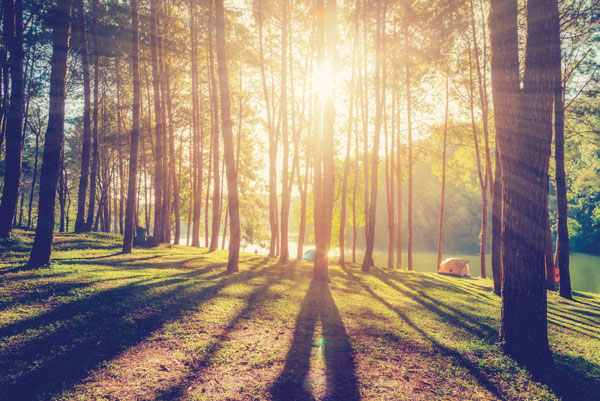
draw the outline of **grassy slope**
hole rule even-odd
[[[375,269],[371,275],[363,275],[357,265],[332,266],[330,286],[311,283],[311,265],[306,262],[281,265],[275,260],[256,255],[242,255],[240,274],[223,276],[227,253],[175,246],[135,250],[132,255],[120,255],[118,237],[100,234],[58,236],[52,269],[33,271],[22,270],[32,238],[21,233],[21,240],[0,247],[0,400],[56,399],[61,400],[151,400],[352,399],[387,400],[474,399],[600,399],[600,295],[578,293],[574,302],[563,301],[551,293],[549,308],[550,341],[558,371],[534,378],[497,350],[496,344],[500,301],[491,293],[489,280],[459,280],[426,273],[412,273]]]

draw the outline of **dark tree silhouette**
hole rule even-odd
[[[10,73],[11,88],[9,109],[5,127],[6,133],[6,155],[5,160],[4,183],[0,205],[0,238],[6,238],[10,237],[17,210],[17,205],[19,194],[23,141],[24,93],[24,61],[23,38],[23,0],[3,0],[3,35],[10,57],[8,62]]]
[[[135,201],[137,193],[137,183],[136,179],[138,156],[138,147],[140,123],[140,84],[139,61],[139,30],[138,7],[137,0],[131,0],[132,40],[132,50],[133,96],[132,122],[129,165],[128,189],[125,216],[125,224],[123,248],[123,253],[130,253],[132,248],[134,231],[134,227]]]
[[[40,181],[40,187],[38,207],[38,219],[35,237],[29,260],[29,266],[35,268],[47,265],[50,261],[55,220],[55,205],[58,177],[61,167],[61,156],[64,134],[65,100],[65,94],[70,34],[71,36],[71,0],[59,0],[53,12],[52,25],[53,29],[52,36],[53,50],[51,64],[49,116],[45,139]]]

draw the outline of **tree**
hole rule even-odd
[[[449,98],[449,79],[447,76],[446,81],[446,102],[444,120],[443,142],[442,163],[442,179],[441,186],[440,209],[439,227],[438,236],[437,268],[439,269],[441,265],[442,257],[443,234],[444,228],[444,218],[445,198],[446,176],[446,167],[447,145],[448,118]]]
[[[78,192],[77,205],[77,212],[75,224],[75,232],[82,232],[85,228],[85,204],[88,186],[90,163],[91,133],[91,121],[90,117],[91,111],[91,97],[90,80],[89,57],[87,33],[85,18],[84,0],[78,0],[77,4],[80,22],[80,28],[82,60],[83,80],[84,91],[83,134],[81,160],[81,169]]]
[[[375,236],[377,196],[379,165],[379,147],[382,117],[382,101],[385,91],[380,89],[380,73],[382,60],[381,53],[382,40],[381,35],[383,22],[385,19],[382,15],[382,5],[380,0],[378,0],[376,10],[376,21],[377,19],[375,46],[376,55],[375,60],[375,99],[376,105],[375,130],[373,144],[371,174],[371,192],[369,198],[369,214],[368,221],[369,221],[366,239],[366,250],[362,265],[362,272],[369,272],[373,262],[374,241]]]
[[[551,7],[543,0],[528,0],[527,5],[527,37],[525,53],[525,68],[521,90],[519,67],[518,30],[517,20],[518,12],[517,2],[513,0],[495,0],[491,2],[490,23],[492,52],[493,56],[491,64],[493,95],[496,114],[496,130],[500,153],[504,190],[502,259],[503,263],[501,321],[500,336],[506,352],[522,362],[540,366],[551,362],[547,333],[547,304],[544,255],[546,214],[545,203],[547,170],[552,130],[552,98],[554,86],[550,43],[547,39],[552,30],[553,9],[558,6],[554,0]]]
[[[557,8],[553,17],[553,26],[551,39],[552,45],[552,52],[553,58],[552,62],[554,74],[554,115],[555,161],[555,174],[557,206],[557,231],[555,263],[559,270],[559,293],[561,297],[568,299],[572,299],[569,265],[569,248],[568,215],[566,181],[564,152],[564,93],[562,71],[562,62],[559,13]]]
[[[12,230],[14,220],[16,215],[20,180],[22,155],[24,106],[24,61],[23,38],[23,0],[3,0],[3,35],[10,57],[8,62],[10,70],[10,103],[5,124],[6,138],[6,153],[4,177],[4,183],[0,205],[0,238],[9,238]],[[7,86],[7,77],[4,77]]]
[[[220,221],[221,198],[219,164],[219,131],[218,127],[219,119],[219,114],[218,110],[219,104],[217,96],[217,85],[214,68],[213,31],[213,0],[209,0],[208,14],[208,30],[207,41],[209,64],[211,110],[212,112],[211,126],[213,173],[213,190],[212,213],[211,237],[209,251],[214,252],[218,247],[218,241]]]
[[[123,253],[131,253],[133,241],[134,231],[135,198],[137,193],[137,184],[136,180],[138,156],[138,147],[140,123],[140,84],[139,61],[139,31],[138,8],[137,0],[131,0],[131,7],[132,33],[132,52],[131,56],[132,60],[133,84],[133,105],[132,115],[133,119],[132,124],[129,163],[129,168],[128,189],[125,216],[125,224],[123,248]]]
[[[313,139],[315,145],[314,151],[314,185],[313,189],[314,199],[315,243],[316,247],[314,261],[314,279],[322,281],[328,281],[328,255],[330,246],[334,193],[334,93],[322,93],[315,101],[315,109]],[[336,58],[336,7],[335,0],[327,0],[327,8],[325,9],[323,0],[317,0],[316,4],[317,26],[317,65],[323,72],[328,68],[333,69]],[[325,29],[327,33],[327,56],[325,52]]]
[[[227,64],[223,0],[215,0],[216,22],[216,45],[220,88],[222,128],[224,148],[224,157],[226,166],[228,199],[228,205],[230,217],[230,233],[229,252],[227,270],[228,273],[233,273],[239,270],[238,266],[240,243],[241,238],[239,214],[238,185],[238,181],[233,143],[232,124],[230,114],[230,103],[229,82]]]
[[[155,123],[155,175],[154,180],[155,206],[153,239],[153,245],[156,246],[162,242],[163,232],[162,224],[163,222],[163,209],[162,205],[163,199],[164,175],[164,171],[162,167],[163,153],[163,125],[160,94],[160,77],[158,57],[158,37],[157,27],[158,23],[157,0],[151,0],[150,6],[151,10],[150,25],[151,23],[151,47],[152,69],[152,79]]]
[[[41,172],[38,211],[38,219],[34,241],[29,260],[29,267],[36,268],[47,265],[50,261],[55,220],[55,203],[58,178],[61,168],[61,156],[64,133],[65,103],[65,94],[67,70],[67,61],[69,50],[69,43],[71,32],[71,0],[57,0],[52,20],[52,41],[53,47],[51,63],[49,118],[45,138]]]
[[[99,116],[99,84],[100,78],[99,53],[97,35],[97,0],[93,0],[92,11],[92,20],[91,29],[93,41],[94,51],[93,55],[94,59],[94,100],[93,119],[94,123],[92,133],[93,138],[92,151],[92,157],[90,175],[90,195],[88,209],[88,213],[85,227],[85,231],[91,231],[94,224],[94,215],[96,198],[99,158],[99,140],[98,136]]]
[[[350,95],[348,110],[348,129],[346,143],[346,153],[344,161],[344,171],[342,187],[342,195],[340,215],[339,248],[340,255],[339,260],[340,264],[345,263],[345,239],[346,217],[346,206],[347,194],[348,178],[350,166],[350,158],[353,124],[353,115],[355,99],[356,85],[356,60],[358,44],[359,16],[359,1],[356,0],[355,4],[354,31],[352,57],[351,78],[349,87]],[[355,250],[353,245],[353,262],[355,259]],[[358,151],[355,157],[357,161],[358,156]],[[355,184],[354,189],[357,189]],[[357,226],[354,223],[354,228]],[[354,200],[355,203],[355,195]]]
[[[282,11],[281,48],[281,58],[282,62],[281,71],[281,96],[280,105],[281,109],[280,114],[283,147],[282,184],[281,219],[280,261],[285,262],[289,259],[288,238],[288,228],[291,188],[289,185],[289,135],[288,131],[287,76],[287,56],[288,34],[288,12],[289,0],[281,0]],[[294,55],[290,54],[290,58]]]

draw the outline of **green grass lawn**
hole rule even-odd
[[[559,399],[600,400],[600,295],[577,292],[573,302],[549,294],[549,336],[556,369],[534,376],[501,353],[496,345],[500,301],[491,291],[491,280],[449,278],[434,274],[373,269],[372,274],[362,274],[358,265],[330,266],[331,282],[327,285],[311,282],[312,265],[307,262],[280,264],[274,259],[248,254],[241,255],[240,274],[224,276],[227,252],[207,253],[206,249],[167,245],[154,249],[135,249],[132,255],[121,255],[119,237],[105,234],[57,235],[52,268],[31,271],[23,269],[32,241],[31,234],[18,232],[19,239],[0,245],[0,400],[223,400],[472,400],[503,399],[534,400]]]
[[[581,253],[572,253],[570,256],[570,273],[572,288],[579,291],[600,293],[600,256]],[[415,252],[413,255],[413,261],[415,270],[421,272],[436,272],[437,260],[437,254],[430,252]],[[469,260],[470,271],[472,276],[479,277],[481,268],[480,255],[453,253],[447,253],[442,257],[454,257]],[[387,266],[387,252],[381,251],[374,251],[374,260],[377,266]],[[486,256],[486,271],[488,279],[492,280],[491,257],[488,253]],[[407,255],[404,251],[402,268],[406,269],[407,263]],[[362,262],[363,253],[361,252],[357,257],[357,262]],[[352,260],[350,251],[346,256],[347,260]]]

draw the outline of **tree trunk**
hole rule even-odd
[[[315,143],[320,144],[314,148],[315,159],[314,202],[315,242],[316,248],[314,260],[314,279],[321,281],[328,281],[328,255],[330,246],[334,193],[334,103],[335,93],[330,93],[325,99],[321,98],[317,100],[315,111]],[[328,59],[331,67],[335,69],[336,51],[336,7],[335,0],[328,0],[324,18],[317,19],[317,39],[318,53],[317,64],[320,68],[324,68]],[[317,0],[316,4],[317,10],[324,10],[323,0]],[[327,33],[327,53],[325,56],[325,29]]]
[[[140,127],[140,84],[139,61],[139,31],[138,4],[137,0],[131,0],[132,38],[132,56],[133,88],[132,123],[130,149],[128,187],[127,200],[125,214],[125,224],[123,248],[123,253],[130,253],[133,245],[133,238],[135,233],[134,226],[135,200],[137,192],[137,181],[136,180],[138,155],[139,127]]]
[[[115,68],[117,88],[116,104],[117,124],[118,146],[117,156],[118,158],[119,186],[118,222],[118,231],[120,234],[124,234],[124,209],[126,201],[125,195],[124,174],[124,164],[122,154],[122,146],[121,142],[122,136],[121,100],[120,71],[118,60],[115,58]],[[117,196],[115,192],[115,232],[117,232],[117,224],[116,201]],[[138,82],[139,80],[139,66],[138,68]],[[115,184],[115,190],[116,188],[116,182]]]
[[[65,231],[65,177],[64,154],[64,140],[61,146],[62,150],[60,158],[60,167],[58,187],[58,194],[60,214],[59,227],[59,232],[64,233]]]
[[[444,122],[443,141],[442,164],[442,177],[441,188],[440,213],[438,239],[437,268],[439,271],[442,261],[442,251],[444,224],[445,193],[446,181],[446,166],[447,144],[448,117],[449,99],[449,78],[446,76],[446,102]]]
[[[547,217],[545,234],[545,256],[546,278],[546,285],[548,290],[555,291],[555,270],[553,253],[552,232],[550,222],[550,217],[548,201],[548,196],[546,196],[546,203]]]
[[[282,177],[281,183],[282,189],[281,212],[280,222],[281,224],[280,251],[280,262],[285,262],[289,259],[288,238],[288,226],[290,202],[291,194],[289,190],[289,144],[287,100],[287,64],[288,30],[288,12],[289,0],[281,0],[282,11],[281,50],[281,59],[282,63],[281,74],[281,89],[280,112],[283,152]]]
[[[29,196],[28,209],[28,220],[27,229],[31,229],[32,225],[32,214],[33,200],[35,188],[37,177],[38,165],[39,145],[39,141],[40,131],[35,132],[36,139],[34,159],[34,167],[31,187]]]
[[[157,41],[157,45],[160,95],[162,128],[161,136],[162,142],[162,158],[160,163],[163,174],[162,185],[163,183],[162,194],[162,208],[161,217],[162,217],[160,237],[159,239],[161,243],[170,243],[171,191],[171,177],[169,165],[169,147],[168,132],[171,122],[167,117],[167,99],[165,49],[163,45],[164,39],[164,32],[167,28],[160,24],[165,22],[168,18],[161,19],[164,10],[160,7],[157,11],[157,28],[162,27],[162,30],[158,32]]]
[[[402,194],[402,155],[400,123],[400,96],[399,89],[396,84],[397,100],[396,104],[397,110],[396,114],[398,119],[397,124],[398,129],[397,142],[397,184],[398,186],[397,203],[398,201],[397,210],[397,269],[401,269],[402,263],[402,201],[403,203]]]
[[[502,196],[503,189],[501,168],[500,159],[500,153],[498,148],[498,144],[496,144],[495,159],[495,177],[493,182],[492,211],[492,228],[491,251],[491,259],[494,288],[494,293],[499,296],[501,295],[502,269],[501,261],[502,238],[502,209],[503,205]]]
[[[81,45],[84,93],[83,134],[81,164],[81,169],[78,193],[77,212],[75,224],[75,232],[83,232],[85,229],[85,207],[90,171],[91,126],[91,121],[90,117],[91,111],[91,99],[90,76],[88,42],[85,18],[84,0],[78,0],[78,8],[79,12]]]
[[[228,203],[230,218],[230,232],[229,251],[227,271],[229,273],[238,272],[238,264],[241,235],[239,213],[237,172],[235,166],[235,159],[233,143],[232,124],[230,116],[230,100],[225,37],[224,9],[223,0],[215,0],[216,16],[216,44],[220,90],[222,127],[224,148],[224,157],[226,166],[228,197]]]
[[[191,245],[195,247],[199,247],[200,218],[202,199],[202,189],[201,164],[199,161],[201,157],[202,147],[198,146],[199,135],[198,92],[197,41],[195,5],[194,0],[190,0],[189,4],[190,22],[191,69],[192,77],[192,142],[190,151],[192,163],[191,168],[191,196],[193,213],[191,210],[189,215],[193,215],[193,225]],[[188,238],[189,236],[189,218],[188,220]]]
[[[412,132],[412,124],[411,93],[410,70],[410,60],[407,60],[406,71],[406,91],[407,113],[408,141],[408,217],[407,215],[408,223],[408,258],[407,267],[409,271],[413,271],[413,222],[412,218],[413,194],[413,155]],[[409,35],[407,29],[405,31],[405,36]],[[407,37],[404,39],[408,41]]]
[[[85,231],[91,231],[94,220],[94,213],[95,209],[97,184],[99,159],[98,128],[99,118],[98,107],[99,109],[99,57],[96,28],[97,22],[97,0],[93,0],[92,13],[93,15],[91,28],[93,40],[94,52],[94,101],[93,118],[94,122],[92,134],[93,135],[92,156],[90,175],[90,195],[87,219],[85,227]]]
[[[496,0],[491,3],[490,21],[492,48],[492,79],[494,103],[496,111],[496,126],[504,184],[503,231],[502,257],[503,261],[501,322],[500,335],[505,352],[521,362],[541,367],[552,363],[547,334],[547,307],[544,258],[544,250],[546,222],[545,186],[552,129],[552,101],[553,79],[547,39],[551,30],[552,8],[557,6],[556,0],[549,9],[547,2],[540,0],[530,0],[527,4],[527,32],[525,68],[523,90],[520,89],[517,14],[517,2],[512,0]]]
[[[60,160],[64,134],[65,100],[65,94],[67,70],[67,62],[71,29],[71,0],[59,0],[54,13],[52,38],[53,48],[51,63],[49,117],[45,139],[41,172],[38,208],[38,218],[36,232],[29,260],[29,266],[33,268],[41,267],[49,264],[51,255],[55,216],[56,187],[60,170]]]
[[[211,126],[212,138],[213,174],[213,189],[212,212],[212,222],[211,239],[209,248],[209,252],[214,252],[218,247],[218,241],[220,221],[221,198],[220,185],[219,158],[219,131],[218,127],[219,121],[219,101],[217,95],[217,86],[214,68],[213,31],[213,0],[209,0],[208,15],[208,48],[210,81],[210,92],[212,116]]]
[[[340,216],[339,247],[340,256],[339,257],[339,263],[342,264],[345,262],[345,240],[346,218],[346,204],[347,196],[348,178],[350,167],[351,144],[353,124],[353,115],[354,99],[356,88],[356,80],[355,76],[356,64],[356,57],[358,42],[359,16],[359,1],[357,0],[355,4],[354,31],[351,74],[350,93],[348,112],[348,127],[346,143],[346,152],[344,164],[344,173],[342,187],[342,194]]]
[[[382,114],[382,98],[380,85],[381,55],[381,46],[382,40],[381,36],[382,24],[382,7],[381,0],[377,0],[376,15],[377,24],[376,29],[375,47],[376,55],[375,59],[376,63],[375,70],[375,101],[376,105],[375,128],[373,143],[371,174],[371,193],[369,199],[369,205],[368,230],[366,240],[366,249],[362,267],[362,272],[369,272],[374,263],[373,258],[376,220],[377,194],[379,166],[379,148]]]
[[[572,294],[570,278],[569,255],[568,210],[566,180],[564,157],[564,90],[562,82],[561,43],[559,25],[561,24],[557,15],[554,22],[555,25],[551,39],[553,47],[554,95],[554,122],[555,144],[555,174],[557,205],[557,231],[555,264],[559,270],[559,293],[561,297],[568,299],[572,299]]]
[[[10,104],[6,121],[6,146],[4,180],[4,185],[2,191],[2,198],[0,202],[0,238],[9,238],[11,233],[17,210],[21,169],[23,132],[24,104],[24,61],[23,38],[23,0],[8,1],[4,0],[3,5],[4,19],[3,23],[4,35],[4,41],[10,54],[9,64],[11,85]]]
[[[151,0],[151,16],[150,20],[151,26],[151,47],[152,69],[152,79],[155,121],[155,136],[156,140],[155,147],[155,182],[154,184],[155,204],[153,239],[153,246],[160,245],[163,231],[162,223],[163,225],[163,208],[162,203],[163,199],[164,173],[162,166],[163,154],[163,142],[162,138],[163,128],[160,94],[160,76],[158,58],[158,37],[157,26],[158,22],[157,7],[157,0]]]

